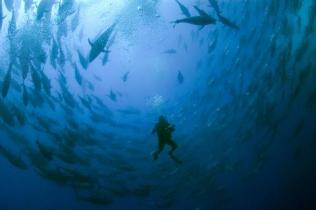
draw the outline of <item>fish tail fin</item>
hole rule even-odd
[[[170,21],[171,24],[173,24],[173,27],[174,29],[177,24],[177,21]]]
[[[199,31],[203,30],[205,26],[204,25],[202,26],[198,29]]]

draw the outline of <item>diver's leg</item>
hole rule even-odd
[[[173,155],[173,152],[177,149],[178,145],[176,144],[177,143],[172,140],[169,140],[168,143],[171,147],[171,149],[168,153],[169,155]]]
[[[182,164],[182,161],[176,157],[174,156],[173,152],[177,149],[178,145],[172,140],[170,140],[169,142],[168,140],[168,143],[171,147],[171,149],[168,153],[171,159],[172,159],[178,164]]]
[[[159,142],[158,148],[153,154],[153,159],[156,160],[158,159],[159,154],[163,151],[165,143],[164,145],[164,142],[160,141]]]

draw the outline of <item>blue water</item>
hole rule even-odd
[[[28,0],[1,0],[4,20],[0,33],[0,181],[0,210],[20,210],[24,209],[41,210],[102,209],[113,210],[134,209],[141,210],[162,209],[178,210],[257,210],[278,209],[295,210],[316,209],[316,131],[315,127],[316,107],[316,0],[217,0],[221,16],[226,18],[239,28],[223,24],[209,0],[180,0],[193,17],[200,15],[193,6],[200,8],[216,19],[216,23],[203,27],[185,23],[175,24],[171,22],[186,17],[175,0],[73,0],[55,1],[51,0],[33,1],[29,9],[25,6]],[[172,139],[179,145],[174,155],[184,162],[180,165],[170,159],[167,146],[157,160],[153,160],[151,153],[157,149],[157,137],[150,133],[161,114],[176,128]],[[88,62],[89,54],[97,38],[114,23],[116,24],[104,49],[94,61]],[[34,66],[23,78],[23,59]],[[86,69],[80,62],[78,51],[82,53],[87,65]],[[41,5],[52,5],[42,10],[44,16],[38,19]],[[45,88],[45,81],[43,73],[50,84],[50,94]],[[54,41],[57,52],[54,58],[53,50]],[[103,65],[102,60],[105,55],[109,56]]]

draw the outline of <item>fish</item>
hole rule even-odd
[[[56,64],[56,60],[58,56],[59,51],[58,49],[58,45],[54,37],[52,39],[52,46],[50,56],[50,62],[51,64],[54,68],[55,69],[57,68]]]
[[[8,106],[1,98],[0,101],[0,116],[5,123],[10,126],[14,126],[15,125],[14,116],[12,113],[11,109]]]
[[[106,51],[105,53],[104,51],[104,55],[102,59],[102,64],[103,66],[108,62],[109,58],[110,51]]]
[[[11,107],[12,112],[15,116],[21,126],[24,126],[26,123],[26,117],[23,111],[16,106],[17,105],[12,105],[12,109]]]
[[[53,5],[55,1],[56,0],[41,0],[37,8],[36,20],[39,21],[43,18],[46,13],[50,13],[52,9]]]
[[[208,0],[211,6],[211,8],[212,6],[218,16],[221,12],[217,1],[218,0]]]
[[[179,7],[183,15],[187,17],[190,17],[191,15],[188,8],[183,5],[182,3],[177,0],[175,0]]]
[[[28,46],[23,42],[22,43],[22,44],[19,57],[20,67],[21,68],[23,81],[25,80],[29,72],[30,64],[30,51]]]
[[[73,0],[63,0],[59,5],[58,11],[57,16],[58,14],[57,23],[58,24],[63,23],[67,18],[69,16],[75,13],[74,6],[75,1]]]
[[[179,84],[182,84],[184,81],[184,77],[181,71],[178,71],[177,79],[178,79]]]
[[[38,73],[38,72],[32,64],[30,65],[31,69],[31,77],[33,82],[34,88],[37,91],[41,91],[42,87],[42,84],[40,76]]]
[[[37,42],[36,42],[32,52],[32,53],[36,54],[34,55],[36,60],[37,62],[38,60],[41,64],[45,64],[47,60],[47,56],[46,52],[41,43]],[[38,66],[37,67],[40,65],[37,65],[39,63],[32,62]]]
[[[79,196],[78,194],[76,200],[88,202],[97,205],[102,205],[100,206],[109,205],[113,203],[113,202],[112,198],[111,198],[106,195],[106,193],[95,193],[91,195]]]
[[[22,97],[23,103],[26,107],[28,105],[29,99],[28,93],[25,85],[23,83],[23,90]]]
[[[106,106],[101,99],[95,96],[92,98],[94,98],[98,106],[97,108],[100,109],[101,107],[101,109],[107,116],[112,117],[113,114],[111,110]]]
[[[110,93],[108,96],[113,102],[116,102],[117,101],[117,97],[115,93],[114,93],[112,89],[111,88]]]
[[[49,160],[49,161],[53,159],[53,154],[52,149],[41,143],[40,142],[37,138],[36,143],[37,146],[39,151],[45,159]]]
[[[129,107],[125,109],[120,109],[116,110],[121,114],[126,115],[138,115],[142,113],[137,109],[133,107]]]
[[[166,50],[161,53],[168,54],[175,54],[178,52],[174,49],[168,49]]]
[[[112,52],[109,50],[112,44],[114,43],[115,35],[113,35],[108,42],[108,43],[104,52],[104,55],[102,59],[102,64],[103,66],[108,62],[110,53]]]
[[[59,51],[58,63],[61,67],[65,67],[64,66],[66,62],[66,58],[63,50],[60,46]]]
[[[77,50],[78,58],[79,56],[79,61],[82,67],[86,70],[87,70],[89,63],[87,59],[83,55],[80,50]]]
[[[0,154],[4,156],[11,164],[18,168],[22,170],[27,170],[28,168],[27,164],[24,161],[21,157],[14,154],[1,145],[0,146]]]
[[[115,22],[98,37],[96,38],[94,42],[92,42],[89,38],[88,41],[91,47],[89,55],[89,61],[90,63],[96,59],[101,52],[106,52],[105,49],[106,46],[115,27],[117,23]]]
[[[3,16],[3,9],[2,4],[2,0],[0,0],[0,31],[1,31],[3,23],[3,21],[5,18],[5,16]]]
[[[78,68],[76,64],[74,63],[73,65],[75,73],[75,78],[78,84],[81,85],[82,85],[82,77]]]
[[[84,29],[82,26],[79,32],[79,36],[78,34],[79,41],[81,41],[83,37],[84,33]]]
[[[34,0],[24,0],[24,8],[25,12],[26,12],[31,9],[32,6],[34,2],[32,1]]]
[[[91,100],[92,99],[88,98],[87,99],[80,96],[79,97],[79,98],[83,106],[87,108],[87,109],[91,111],[92,109],[91,104]]]
[[[196,11],[197,9],[197,13],[198,12],[200,16],[209,16],[205,11],[201,9],[197,6],[195,5],[194,7]]]
[[[128,77],[130,72],[126,72],[122,77],[122,81],[125,82],[127,81]]]
[[[10,62],[9,67],[3,81],[2,86],[2,97],[5,98],[8,94],[11,82],[12,76],[11,77],[12,68],[13,64],[11,63]]]
[[[218,37],[218,36],[217,32],[214,39],[210,44],[209,42],[208,49],[208,53],[210,54],[211,53],[216,49]]]
[[[40,76],[43,88],[47,95],[51,95],[51,84],[50,80],[46,75],[42,69],[41,71],[38,72],[40,72]]]
[[[207,25],[214,24],[216,24],[216,19],[215,19],[210,16],[192,16],[192,17],[181,19],[180,19],[170,22],[173,23],[175,27],[175,25],[181,23],[186,23],[194,25],[203,26],[203,27]]]
[[[219,18],[218,20],[225,25],[232,28],[236,30],[239,30],[240,29],[239,26],[223,16],[218,14],[218,18]]]
[[[7,10],[11,12],[13,9],[14,1],[12,0],[4,0],[5,5],[7,9]]]
[[[80,12],[80,7],[78,7],[77,11],[71,21],[71,31],[74,32],[77,28],[79,26]]]
[[[67,21],[64,21],[58,24],[57,32],[56,37],[57,35],[57,41],[58,39],[60,44],[60,40],[63,38],[61,37],[67,37],[68,35],[68,25]]]
[[[61,86],[62,94],[64,101],[66,104],[67,105],[71,108],[75,108],[76,106],[76,101],[72,94],[69,91],[65,86]]]
[[[11,20],[9,21],[8,32],[8,38],[10,41],[13,40],[14,36],[15,37],[17,30],[16,19],[15,12],[14,10],[12,11]]]

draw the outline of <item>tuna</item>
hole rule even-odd
[[[88,40],[91,47],[91,49],[89,55],[89,62],[91,62],[96,59],[101,52],[106,52],[105,49],[106,46],[116,25],[116,23],[114,23],[98,37],[96,38],[94,42],[93,42],[90,40]]]
[[[83,68],[86,69],[88,68],[89,63],[85,57],[81,52],[80,50],[77,50],[77,52],[79,60],[80,63]]]
[[[7,10],[11,12],[13,10],[13,6],[14,4],[13,0],[4,0],[5,5],[7,9]]]
[[[71,31],[74,32],[77,28],[79,26],[80,12],[80,6],[77,10],[77,11],[71,21]]]
[[[4,21],[5,16],[3,16],[2,0],[0,0],[0,32],[3,24],[3,19]]]
[[[214,24],[216,23],[216,20],[213,18],[209,16],[192,16],[192,17],[181,19],[180,19],[170,22],[173,23],[175,27],[175,25],[181,23],[185,23],[195,25],[201,26],[203,27],[207,25]]]
[[[178,71],[177,79],[178,79],[179,84],[182,84],[184,81],[184,77],[181,71]]]
[[[25,12],[26,12],[31,9],[32,6],[34,2],[32,1],[34,0],[24,0],[24,8]]]
[[[9,66],[9,67],[3,81],[2,86],[2,96],[4,99],[7,95],[8,94],[11,82],[11,78],[12,66],[12,62]]]
[[[239,30],[239,26],[234,23],[228,19],[223,16],[219,15],[218,14],[219,21],[225,25],[232,28],[236,30]]]

